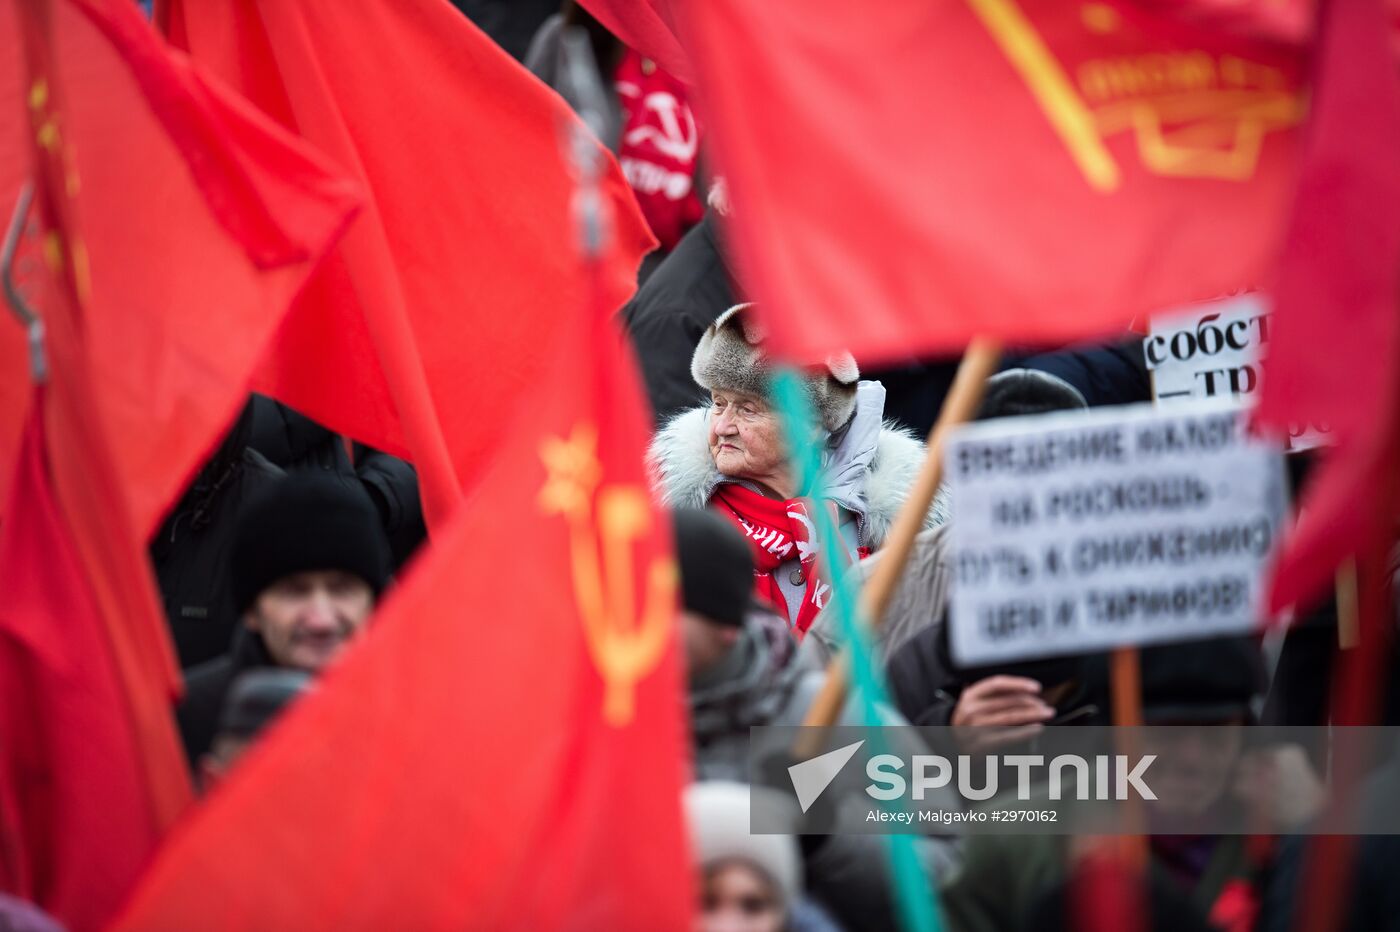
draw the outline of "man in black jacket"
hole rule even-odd
[[[243,621],[231,653],[191,669],[186,676],[186,696],[178,711],[181,734],[192,767],[211,745],[227,692],[240,673],[259,667],[280,667],[318,673],[331,664],[362,631],[390,575],[390,551],[373,505],[359,483],[328,473],[302,473],[279,480],[250,500],[240,518],[234,535],[231,578],[235,606]]]
[[[187,669],[225,654],[242,622],[233,604],[230,578],[232,537],[244,503],[288,473],[315,472],[332,474],[361,487],[375,507],[390,546],[395,571],[406,562],[426,537],[416,473],[409,463],[356,443],[352,458],[342,437],[271,398],[253,394],[220,446],[202,468],[151,541],[150,552],[181,667]]]
[[[672,416],[696,405],[707,394],[695,383],[690,373],[690,362],[702,334],[722,312],[738,303],[718,240],[714,210],[708,210],[700,223],[691,228],[620,313],[633,343],[658,427]]]

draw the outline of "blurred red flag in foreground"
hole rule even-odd
[[[26,428],[0,535],[0,746],[0,889],[38,904],[74,929],[95,929],[115,911],[156,848],[160,836],[190,797],[185,766],[169,713],[169,691],[161,680],[123,682],[114,640],[124,635],[113,628],[123,623],[95,595],[57,496],[44,420],[67,418],[58,395],[39,394]],[[155,602],[143,598],[141,608],[155,610]]]
[[[0,97],[16,118],[0,136],[0,183],[7,220],[22,180],[33,182],[32,228],[16,266],[18,287],[46,329],[47,384],[36,391],[23,331],[7,306],[0,315],[0,407],[7,425],[22,425],[0,441],[8,483],[0,545],[0,889],[31,899],[77,930],[96,927],[109,917],[191,794],[170,707],[180,682],[145,554],[145,535],[244,399],[251,368],[292,293],[353,205],[353,191],[285,136],[173,57],[127,0],[26,0],[0,4]]]
[[[419,472],[430,527],[438,527],[492,454],[498,435],[550,361],[539,349],[560,308],[581,307],[585,297],[557,238],[568,217],[571,181],[560,158],[561,121],[574,119],[566,104],[445,2],[344,3],[339,0],[168,1],[160,12],[172,42],[237,86],[259,107],[318,147],[365,184],[372,201],[293,307],[264,370],[260,388],[338,432],[413,461]],[[655,245],[620,172],[610,158],[605,193],[613,205],[625,260],[610,272],[604,287],[614,309],[633,292],[637,263]]]
[[[63,116],[67,153],[80,184],[74,206],[86,241],[85,273],[92,286],[83,323],[85,364],[100,389],[95,400],[111,446],[111,463],[135,525],[143,535],[153,530],[246,398],[250,373],[313,265],[348,219],[358,199],[355,187],[243,101],[209,81],[182,56],[171,55],[131,4],[100,0],[67,0],[53,4],[59,80],[70,88]],[[16,7],[26,3],[0,3],[0,99],[15,118],[0,133],[0,213],[7,220],[31,166],[31,139],[20,129],[33,90],[23,79]],[[9,320],[0,320],[0,493],[13,460],[29,387],[23,331]],[[35,247],[19,268],[40,261]]]
[[[1329,425],[1335,441],[1303,499],[1300,519],[1274,572],[1270,599],[1274,609],[1314,599],[1325,592],[1337,567],[1351,556],[1370,559],[1393,544],[1400,515],[1400,479],[1395,468],[1400,454],[1400,162],[1400,76],[1389,50],[1382,0],[1331,0],[1321,31],[1313,105],[1294,215],[1279,275],[1268,373],[1257,414],[1260,422],[1283,430],[1291,421]]]
[[[1244,36],[1282,40],[1307,45],[1312,43],[1320,0],[1174,0],[1134,0],[1139,6],[1171,15],[1194,24],[1230,31]],[[1383,0],[1384,23],[1381,28],[1389,31],[1389,46],[1393,52],[1400,53],[1400,0]]]
[[[859,5],[826,0],[801,4],[710,0],[691,5],[687,38],[702,84],[720,165],[731,185],[735,236],[775,340],[797,361],[813,363],[840,347],[869,360],[962,349],[977,334],[1021,342],[1063,341],[1115,331],[1145,312],[1261,283],[1271,269],[1291,184],[1301,88],[1298,50],[1190,28],[1120,2],[1064,3],[1059,0],[971,0],[954,3],[888,0],[875,16]]]
[[[673,11],[669,0],[581,0],[581,5],[606,28],[626,45],[655,62],[667,73],[686,84],[694,84],[691,65],[676,35]]]
[[[679,802],[684,763],[683,700],[673,641],[675,572],[667,520],[650,503],[641,459],[649,430],[632,367],[605,308],[556,308],[555,325],[541,331],[538,351],[553,363],[528,391],[497,442],[489,470],[373,621],[368,636],[276,728],[193,818],[174,833],[116,927],[134,930],[363,927],[482,929],[688,929],[693,899]]]

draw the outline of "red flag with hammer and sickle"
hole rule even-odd
[[[977,334],[1017,342],[1057,342],[1112,333],[1151,311],[1264,283],[1273,266],[1294,180],[1297,128],[1303,113],[1303,52],[1295,45],[1201,27],[1118,0],[1067,3],[1060,0],[892,0],[872,9],[835,0],[795,3],[714,0],[689,5],[690,28],[683,32],[705,91],[705,117],[730,187],[735,240],[776,344],[800,362],[817,362],[838,348],[870,361],[961,349]]]
[[[370,624],[370,631],[272,731],[164,850],[116,928],[133,930],[346,928],[537,929],[688,929],[694,896],[679,802],[685,773],[684,696],[674,643],[676,574],[667,519],[650,502],[642,457],[650,427],[634,370],[605,301],[590,307],[557,307],[552,327],[541,330],[539,351],[551,361],[508,418],[483,477]],[[580,269],[570,287],[590,290]],[[567,254],[568,230],[561,226],[558,239]]]
[[[355,205],[355,190],[303,146],[168,51],[129,0],[0,0],[0,99],[11,115],[0,133],[0,209],[18,237],[0,320],[0,706],[0,890],[34,902],[76,931],[101,927],[111,916],[192,794],[171,710],[180,680],[146,554],[146,535],[244,401],[253,365],[295,291]],[[42,332],[19,322],[22,316],[42,324]]]

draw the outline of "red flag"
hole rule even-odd
[[[150,532],[244,401],[250,372],[315,261],[343,226],[358,199],[354,188],[301,143],[281,132],[240,99],[208,81],[182,56],[172,56],[132,4],[113,0],[77,0],[54,6],[56,54],[62,80],[71,90],[61,121],[78,187],[74,212],[86,239],[85,281],[90,284],[84,362],[101,388],[96,400],[111,443],[111,464],[137,529]],[[5,320],[0,333],[0,484],[15,456],[17,432],[28,390],[23,333]],[[2,14],[13,28],[0,29],[0,96],[17,116],[38,99],[22,73],[14,4],[4,3]],[[31,173],[30,140],[17,119],[0,136],[0,212],[7,221],[22,181]],[[17,267],[42,264],[37,244]]]
[[[606,28],[626,45],[655,62],[665,71],[683,83],[694,84],[694,79],[690,62],[676,34],[675,17],[669,0],[581,0],[581,5]]]
[[[1326,589],[1338,565],[1351,556],[1367,557],[1393,543],[1400,502],[1395,463],[1400,452],[1400,171],[1394,156],[1400,149],[1400,79],[1388,48],[1381,0],[1333,0],[1320,35],[1316,88],[1292,224],[1280,269],[1268,372],[1257,414],[1262,423],[1282,429],[1291,421],[1328,424],[1336,442],[1306,494],[1298,523],[1275,570],[1270,602],[1275,609],[1316,597]]]
[[[675,572],[667,523],[649,502],[642,458],[648,430],[634,373],[603,306],[593,309],[555,308],[555,326],[541,330],[538,351],[552,361],[506,423],[487,472],[411,574],[373,620],[368,634],[276,728],[165,848],[117,927],[138,930],[361,927],[483,929],[663,929],[688,927],[693,899],[679,804],[684,763],[683,696],[673,644]]]
[[[1,99],[28,117],[0,139],[0,190],[12,197],[25,177],[34,185],[31,247],[16,263],[22,293],[44,324],[48,383],[34,392],[24,333],[6,308],[0,325],[4,418],[27,417],[20,457],[13,432],[0,437],[9,487],[0,546],[0,888],[36,901],[75,929],[93,928],[108,918],[191,795],[171,711],[179,680],[145,553],[145,534],[242,401],[252,363],[294,288],[347,215],[350,190],[298,147],[170,55],[126,0],[41,0],[0,4]]]
[[[282,331],[261,380],[261,388],[338,432],[415,461],[430,525],[438,525],[482,467],[503,428],[550,360],[539,350],[561,307],[579,307],[584,301],[558,237],[568,218],[572,184],[560,161],[560,120],[573,118],[565,104],[442,0],[365,4],[325,0],[232,2],[170,0],[163,13],[172,41],[239,87],[255,103],[324,151],[370,190],[372,202],[297,302]],[[606,282],[608,303],[618,307],[634,289],[636,264],[655,245],[615,164],[610,162],[605,194],[613,203],[626,258]]]
[[[1216,29],[1230,30],[1245,36],[1263,37],[1309,45],[1313,40],[1319,0],[1190,0],[1186,3],[1176,0],[1135,0],[1140,6],[1165,12],[1196,24]],[[1400,58],[1400,0],[1384,0],[1386,25],[1390,33],[1390,48]]]
[[[29,418],[0,534],[0,759],[0,889],[37,903],[73,929],[95,928],[117,908],[149,858],[173,812],[159,812],[147,766],[157,766],[133,720],[104,619],[56,501],[45,449],[43,419],[37,409]],[[184,768],[172,726],[167,721],[166,778],[184,778]],[[166,802],[177,808],[189,796],[187,787]]]
[[[1054,0],[971,0],[954,3],[893,0],[871,10],[834,0],[799,5],[741,0],[691,4],[693,55],[705,90],[706,118],[733,196],[733,229],[775,341],[799,362],[817,361],[841,346],[868,361],[963,348],[977,334],[1021,342],[1055,342],[1118,331],[1139,314],[1261,283],[1273,264],[1277,226],[1287,205],[1301,100],[1297,50],[1193,29],[1117,1],[1078,5]]]

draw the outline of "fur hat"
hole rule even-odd
[[[691,375],[702,388],[736,391],[764,398],[770,395],[771,363],[762,345],[766,335],[755,316],[748,312],[754,304],[746,303],[729,308],[710,325],[702,336],[692,358]],[[830,433],[846,425],[854,412],[857,382],[860,374],[854,359],[846,352],[827,357],[824,368],[809,373],[804,380],[809,400],[818,413],[823,427]]]

